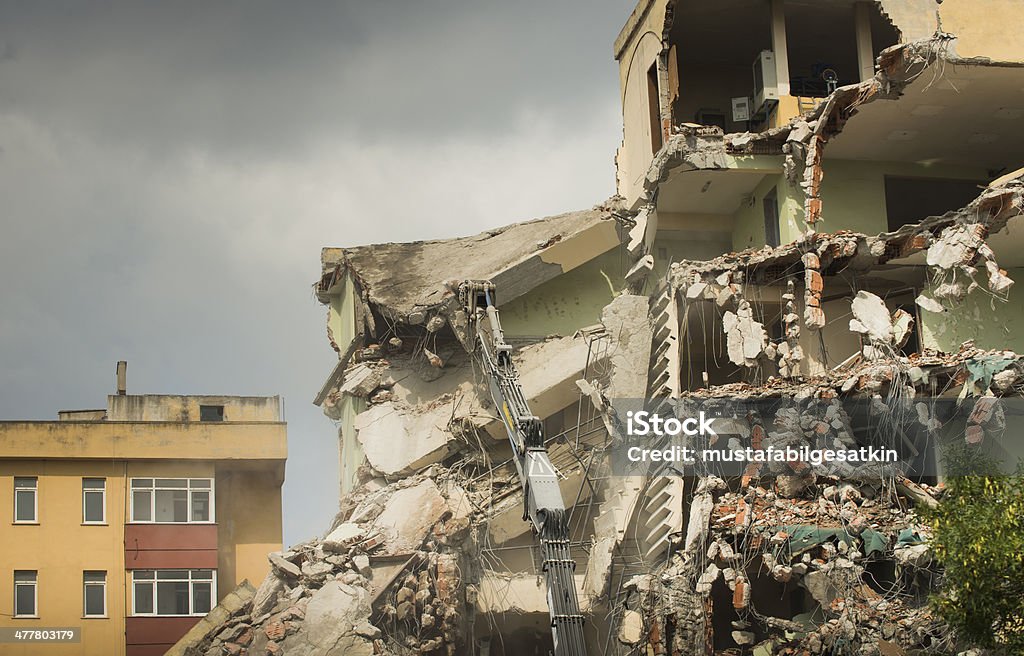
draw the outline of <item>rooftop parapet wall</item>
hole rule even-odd
[[[251,422],[185,423],[177,422],[55,421],[49,422],[28,421],[24,422],[0,422],[0,440],[4,445],[4,459],[33,459],[46,458],[186,460],[283,461],[287,458],[286,424],[277,422]]]
[[[220,421],[243,422],[281,422],[281,397],[206,395],[150,395],[108,395],[108,404],[107,419],[111,421],[174,422],[197,422],[201,420],[201,406],[210,406],[224,408]]]

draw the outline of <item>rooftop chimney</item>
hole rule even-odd
[[[126,375],[127,361],[118,361],[116,369],[117,383],[117,395],[126,395]]]

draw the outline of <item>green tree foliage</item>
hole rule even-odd
[[[933,600],[937,611],[964,639],[976,645],[1010,654],[1024,654],[1024,467],[1019,466],[1016,475],[1001,474],[993,461],[969,448],[962,448],[947,456],[947,492],[938,508],[927,515],[934,529],[933,550],[944,571],[942,590]]]

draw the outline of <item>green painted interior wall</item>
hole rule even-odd
[[[825,160],[821,189],[822,207],[822,223],[817,229],[821,232],[834,232],[840,230],[850,230],[870,235],[886,232],[888,228],[885,201],[885,176],[986,180],[990,177],[983,168],[917,163],[858,161],[850,160]]]
[[[769,174],[754,189],[752,200],[741,205],[734,215],[734,225],[732,247],[734,251],[763,247],[766,242],[764,226],[763,199],[772,189],[776,189],[779,210],[780,238],[782,244],[792,241],[799,235],[800,223],[798,219],[802,214],[802,200],[798,199],[799,190],[790,185],[783,174]]]
[[[687,260],[707,260],[723,254],[732,249],[728,232],[695,231],[682,237],[673,230],[658,234],[653,245],[653,252],[655,256],[655,267],[649,279],[648,290],[664,279],[671,263]]]
[[[356,334],[356,321],[355,306],[356,300],[354,284],[350,276],[345,274],[333,288],[329,308],[328,325],[331,331],[334,341],[343,352]]]
[[[822,232],[850,230],[876,236],[888,228],[885,201],[885,176],[893,176],[965,180],[984,180],[990,177],[983,168],[921,163],[857,161],[852,160],[826,160],[821,188],[822,206],[822,222],[817,229]],[[803,194],[799,188],[789,183],[783,175],[767,175],[755,189],[752,202],[743,204],[734,216],[733,250],[764,247],[765,241],[763,199],[773,188],[777,189],[780,219],[780,243],[785,244],[797,240],[803,233],[804,225]]]
[[[613,294],[602,272],[607,275],[616,291],[621,290],[625,284],[623,278],[628,260],[621,247],[616,247],[586,263],[537,287],[530,292],[505,304],[500,307],[502,327],[508,336],[527,337],[546,336],[551,334],[570,335],[580,328],[600,322],[601,309],[612,300]]]
[[[340,402],[341,416],[338,421],[339,457],[339,477],[341,494],[347,494],[356,486],[356,473],[364,458],[363,450],[356,436],[354,426],[355,416],[366,410],[367,403],[365,399],[345,394]]]
[[[941,314],[920,310],[922,336],[925,346],[947,352],[954,352],[965,341],[972,339],[979,348],[990,349],[1009,349],[1019,352],[1024,351],[1024,289],[1018,284],[1010,288],[1007,302],[995,299],[984,289],[980,288],[965,298],[961,304]],[[1017,281],[1024,281],[1024,268],[1008,269],[1008,276]],[[984,286],[985,273],[979,273],[979,285]]]
[[[363,451],[355,436],[354,421],[357,414],[365,410],[366,400],[346,395],[340,401],[340,417],[337,422],[339,433],[339,477],[341,493],[346,494],[355,486],[355,471],[363,460]],[[332,291],[329,309],[328,324],[335,342],[343,352],[354,338],[357,332],[355,305],[357,301],[354,283],[349,275],[344,275]]]

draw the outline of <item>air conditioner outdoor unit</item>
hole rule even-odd
[[[753,106],[755,115],[762,116],[767,116],[778,101],[778,89],[774,53],[769,50],[762,50],[753,64],[754,88],[754,99]]]

